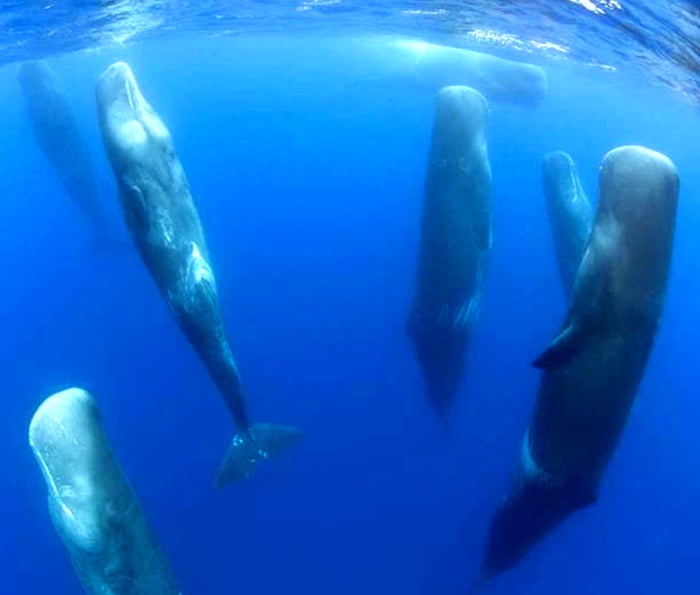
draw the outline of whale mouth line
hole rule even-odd
[[[130,81],[127,78],[124,82],[125,89],[129,105],[133,112],[136,112],[136,108],[134,102],[133,94],[132,93]]]

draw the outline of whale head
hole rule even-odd
[[[171,136],[167,128],[142,94],[129,66],[123,62],[117,62],[106,69],[98,79],[96,90],[99,119],[108,154],[113,165],[127,165],[137,163],[147,163],[152,156],[165,152],[169,154],[173,153]],[[162,151],[152,151],[154,143]]]
[[[102,496],[103,486],[113,477],[114,469],[113,456],[105,435],[98,410],[93,399],[86,391],[76,388],[70,388],[49,397],[39,406],[31,420],[29,430],[29,442],[47,485],[51,515],[55,526],[63,540],[83,551],[98,552],[103,542],[105,507],[110,504]]]
[[[607,153],[602,162],[600,176],[600,209],[611,215],[622,224],[633,226],[635,230],[651,233],[660,226],[667,226],[675,217],[679,180],[676,168],[672,161],[661,153],[639,146],[621,146]]]
[[[469,156],[474,149],[485,150],[485,139],[483,134],[488,115],[488,103],[484,96],[479,92],[469,87],[453,85],[442,88],[437,94],[432,139],[432,153],[431,160],[438,165],[454,163],[464,168],[469,161]]]
[[[640,146],[625,146],[609,151],[601,164],[599,209],[597,218],[598,234],[616,245],[616,255],[613,261],[611,283],[618,301],[624,299],[636,314],[635,319],[642,313],[645,320],[655,325],[661,313],[667,283],[674,236],[679,186],[679,177],[675,166],[671,160],[662,154]]]
[[[545,155],[542,164],[542,168],[543,184],[548,203],[556,202],[557,199],[565,198],[570,201],[576,199],[579,188],[578,178],[575,166],[571,157],[566,153],[562,151],[555,151]]]

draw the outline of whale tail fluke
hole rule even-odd
[[[219,487],[248,478],[255,470],[259,462],[275,457],[299,444],[302,437],[302,430],[296,427],[264,423],[253,425],[236,435],[232,441],[217,474],[215,485]]]

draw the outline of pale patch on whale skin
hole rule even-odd
[[[29,429],[29,442],[46,482],[51,519],[69,554],[77,575],[89,595],[182,595],[167,560],[152,531],[133,491],[113,452],[103,427],[95,401],[87,392],[77,388],[71,388],[50,396],[38,408],[32,418]]]

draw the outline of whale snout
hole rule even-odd
[[[108,67],[99,78],[97,85],[97,97],[100,108],[120,111],[126,117],[136,117],[143,99],[130,67],[125,62],[117,62]]]
[[[573,174],[575,167],[572,158],[566,153],[562,151],[555,151],[545,155],[543,159],[543,171],[546,176],[558,179],[569,177]]]
[[[461,85],[449,85],[441,89],[438,93],[436,99],[436,109],[437,113],[444,112],[452,118],[460,116],[481,125],[486,117],[488,110],[488,103],[484,95],[475,89]]]
[[[83,551],[99,551],[104,541],[104,523],[100,522],[104,490],[108,488],[113,476],[112,454],[103,429],[96,403],[86,391],[76,388],[71,388],[48,397],[39,407],[30,422],[29,433],[29,442],[44,477],[48,492],[51,513],[56,528],[66,541]]]
[[[94,400],[86,391],[76,388],[71,388],[48,397],[39,407],[32,418],[29,429],[29,442],[41,469],[49,489],[55,497],[60,497],[67,491],[73,494],[85,483],[86,471],[89,472],[95,452],[95,440],[96,430],[101,431],[98,412]]]
[[[433,127],[432,150],[432,160],[437,163],[448,163],[453,162],[462,164],[467,158],[467,154],[477,147],[483,149],[485,143],[483,135],[488,117],[488,103],[485,97],[478,91],[470,87],[454,85],[441,88],[436,97],[436,104]]]
[[[679,181],[678,173],[674,164],[667,156],[644,147],[631,145],[619,147],[609,152],[602,161],[600,182],[602,207],[613,214],[618,220],[627,222],[647,231],[671,226],[675,218]]]
[[[108,67],[98,79],[96,93],[100,123],[104,141],[110,158],[120,164],[124,160],[143,162],[151,143],[167,148],[171,146],[170,133],[142,94],[129,65],[123,62],[117,62]]]

